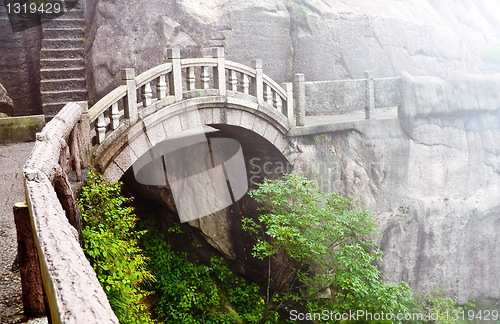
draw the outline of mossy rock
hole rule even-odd
[[[36,138],[36,133],[41,131],[45,124],[45,115],[39,115],[19,117],[3,117],[0,115],[0,144],[21,142],[25,142],[34,141]]]

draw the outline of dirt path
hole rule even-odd
[[[16,230],[12,212],[12,208],[15,203],[20,201],[24,201],[24,192],[21,173],[23,164],[27,159],[34,143],[16,143],[18,144],[0,145],[0,324],[25,323],[27,320],[23,313],[21,298],[21,284],[19,271],[12,271],[12,265],[17,252]]]

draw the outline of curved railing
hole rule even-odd
[[[37,140],[30,156],[24,167],[24,181],[26,198],[29,211],[44,289],[50,309],[51,323],[118,323],[95,273],[80,246],[78,232],[81,228],[81,219],[75,197],[72,192],[67,173],[74,169],[77,178],[81,181],[80,125],[79,124],[83,109],[80,103],[68,103],[37,135]]]
[[[169,105],[190,98],[208,96],[242,96],[269,109],[273,109],[284,116],[288,121],[289,126],[295,126],[292,83],[284,83],[283,88],[269,77],[263,74],[261,60],[254,60],[251,67],[225,60],[223,48],[215,48],[212,57],[180,59],[180,49],[168,49],[169,62],[162,64],[136,76],[133,69],[123,69],[122,74],[122,85],[109,93],[88,110],[86,119],[91,147],[95,148],[101,144],[123,125],[131,125],[137,121],[142,110],[155,109]]]

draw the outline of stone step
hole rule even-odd
[[[72,10],[79,9],[83,8],[82,7],[80,2],[85,0],[64,0],[64,1],[67,5],[69,7],[71,6]],[[75,3],[77,4],[72,6],[70,5],[73,4]]]
[[[83,29],[85,26],[85,21],[84,19],[74,18],[65,18],[63,15],[62,17],[52,20],[43,20],[42,23],[43,28],[79,28]]]
[[[84,66],[84,62],[83,58],[79,57],[75,58],[61,58],[63,59],[55,58],[57,59],[51,58],[42,58],[40,61],[41,68],[73,68],[82,67]]]
[[[41,72],[41,79],[43,80],[60,79],[69,79],[80,78],[84,77],[84,67],[79,67],[77,68],[42,68],[40,72]]]
[[[42,104],[43,112],[46,116],[47,117],[52,117],[56,115],[68,102],[75,101],[87,101],[86,97],[85,99],[79,100],[73,100],[57,102],[46,102]]]
[[[62,20],[60,19],[66,20],[83,19],[84,15],[83,11],[78,9],[74,9],[64,13],[54,14],[46,14],[42,16],[42,23],[43,23],[56,20]]]
[[[40,87],[41,91],[48,91],[69,90],[86,90],[86,83],[84,78],[73,78],[71,79],[47,79],[41,80]]]
[[[85,36],[85,31],[81,28],[52,28],[46,27],[48,28],[43,28],[43,33],[44,39],[82,39],[82,43]]]
[[[42,42],[42,48],[45,49],[62,49],[83,48],[83,39],[43,39]]]
[[[87,89],[77,89],[75,90],[70,90],[48,91],[42,91],[41,94],[42,98],[42,102],[49,103],[63,102],[76,101],[80,101],[87,100]]]
[[[83,54],[83,48],[78,48],[68,49],[64,48],[60,49],[46,49],[42,48],[41,53],[41,58],[54,59],[76,58],[81,58]]]
[[[84,16],[83,10],[78,8],[74,8],[66,12],[61,16],[59,17],[64,18],[83,18]],[[56,19],[61,19],[59,18],[58,18]]]
[[[44,115],[48,118],[54,117],[68,102],[52,102],[48,103],[48,102],[42,104],[42,108]],[[87,100],[82,100],[85,101]]]

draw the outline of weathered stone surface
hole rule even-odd
[[[70,224],[52,183],[57,174],[64,171],[65,166],[59,164],[61,152],[67,148],[66,140],[82,115],[82,109],[78,104],[70,103],[65,106],[37,137],[37,142],[29,158],[24,167],[24,179],[26,199],[31,217],[31,221],[40,263],[43,285],[49,306],[52,320],[59,323],[103,322],[118,323],[105,294],[90,263],[86,258],[79,244],[77,230]],[[71,197],[74,205],[74,197]]]
[[[13,32],[4,6],[2,1],[0,5],[0,83],[4,86],[13,102],[13,105],[2,105],[0,102],[0,111],[10,116],[17,116],[41,114],[41,99],[39,90],[40,84],[40,53],[42,34],[40,25],[20,31]]]
[[[305,73],[308,81],[318,81],[363,77],[366,70],[372,70],[374,78],[398,76],[405,70],[415,75],[443,75],[453,71],[461,72],[498,71],[499,66],[489,58],[500,41],[500,19],[492,13],[499,10],[495,0],[466,1],[450,4],[448,0],[410,2],[379,0],[368,2],[361,0],[320,0],[289,1],[281,0],[270,2],[255,1],[237,2],[225,0],[210,1],[190,0],[154,0],[143,3],[128,1],[103,1],[95,0],[88,3],[89,38],[87,47],[88,77],[92,98],[96,99],[118,85],[120,68],[135,66],[140,73],[166,60],[167,47],[180,47],[184,56],[196,56],[209,53],[208,47],[225,46],[227,59],[246,64],[257,57],[263,60],[264,72],[279,82],[290,81],[295,72]]]
[[[7,117],[7,114],[4,112],[10,112],[14,110],[14,104],[12,100],[8,95],[7,91],[6,90],[3,86],[4,85],[0,84],[0,113],[3,113],[3,117]]]
[[[34,141],[36,136],[36,133],[41,131],[45,124],[45,115],[34,115],[36,116],[16,117],[0,117],[0,143],[12,143]]]
[[[451,2],[447,0],[427,1],[406,1],[318,0],[233,3],[227,0],[210,1],[190,0],[154,0],[147,3],[96,1],[89,2],[90,33],[87,52],[91,93],[95,100],[117,85],[119,68],[134,66],[141,72],[165,60],[167,47],[180,46],[185,56],[196,56],[212,46],[225,46],[228,59],[247,64],[251,58],[263,58],[266,73],[278,81],[289,81],[294,72],[305,72],[308,80],[326,80],[363,77],[365,70],[372,70],[374,77],[397,76],[405,70],[415,75],[441,76],[455,72],[491,71],[499,68],[481,59],[488,49],[499,43],[499,18],[492,14],[498,6],[491,0]],[[325,140],[301,139],[297,144],[302,154],[297,161],[297,167],[320,181],[323,188],[362,197],[364,203],[380,216],[382,234],[379,239],[387,254],[383,265],[385,278],[395,281],[408,280],[416,289],[430,291],[441,286],[463,301],[473,298],[499,298],[495,283],[498,277],[498,238],[490,228],[498,228],[498,113],[491,111],[499,97],[490,95],[496,86],[487,86],[487,93],[460,94],[476,82],[450,85],[437,78],[408,80],[411,85],[404,97],[401,125],[390,122],[384,128],[370,127],[374,123],[353,123],[352,130],[333,131]],[[227,116],[223,109],[213,109],[213,122],[226,123]],[[256,121],[251,127],[256,133],[265,134],[267,125]],[[232,241],[226,238],[213,242],[237,245],[233,231]],[[218,237],[218,230],[207,227],[207,237]],[[170,125],[165,121],[165,130],[169,134]]]
[[[116,318],[89,262],[86,258],[75,236],[76,232],[69,223],[48,178],[40,172],[37,179],[32,181],[26,180],[26,192],[30,207],[30,212],[33,218],[34,230],[37,236],[39,253],[43,280],[50,307],[52,318],[61,323],[79,323],[91,321],[106,321],[110,323],[119,323]]]
[[[364,109],[366,104],[366,84],[364,80],[354,80],[350,81],[329,81],[307,82],[305,84],[306,98],[306,115],[319,115],[323,114],[328,115],[343,114]]]
[[[434,78],[405,76],[400,124],[387,122],[384,127],[371,127],[367,124],[354,125],[351,130],[337,131],[321,136],[299,139],[299,148],[302,152],[297,167],[309,176],[316,179],[325,190],[339,190],[354,197],[360,197],[365,206],[376,213],[381,223],[379,241],[385,253],[382,265],[384,278],[395,282],[406,281],[419,291],[433,292],[436,288],[443,288],[462,303],[474,298],[500,300],[497,282],[500,268],[500,237],[497,230],[500,225],[500,141],[500,110],[498,106],[498,77],[455,76],[449,80]]]

